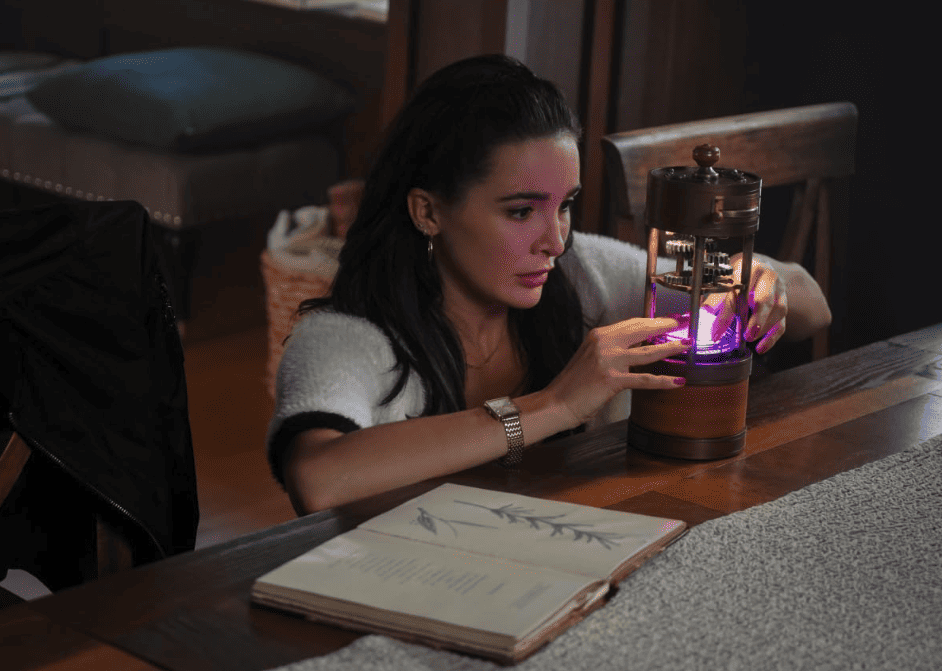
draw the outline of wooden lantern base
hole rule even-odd
[[[677,390],[633,390],[632,395],[632,410],[628,430],[628,444],[639,450],[657,455],[696,460],[710,460],[730,457],[741,451],[745,444],[746,426],[745,422],[748,392],[748,378],[732,384],[716,385],[689,385]]]

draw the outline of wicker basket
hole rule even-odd
[[[333,277],[316,271],[309,271],[290,266],[280,261],[267,250],[263,250],[261,257],[261,268],[266,291],[269,352],[266,373],[266,385],[273,399],[275,395],[275,381],[285,342],[290,333],[297,316],[298,305],[305,299],[328,295]]]

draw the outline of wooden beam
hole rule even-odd
[[[419,0],[390,0],[387,21],[387,48],[381,119],[382,123],[382,131],[386,129],[404,103],[410,89],[410,74],[413,70],[414,55],[413,51],[415,39],[414,30],[414,13]]]
[[[615,0],[592,0],[592,25],[589,44],[588,87],[584,125],[584,172],[582,176],[581,221],[580,230],[588,232],[602,232],[604,208],[603,200],[604,190],[604,163],[601,139],[608,131],[608,112],[611,95],[611,82]]]

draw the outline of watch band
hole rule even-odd
[[[519,408],[513,403],[509,397],[503,397],[485,402],[485,407],[490,415],[502,422],[507,440],[508,450],[506,455],[498,459],[499,464],[506,467],[516,466],[522,461],[524,448],[523,432],[519,414]]]

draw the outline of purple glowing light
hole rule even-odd
[[[719,339],[715,341],[712,337],[712,332],[717,316],[705,308],[701,308],[699,313],[696,348],[696,353],[702,355],[709,355],[724,354],[737,350],[741,339],[740,321],[738,316],[734,316],[729,326]],[[679,340],[689,337],[688,327],[681,327],[662,336],[662,341],[673,340]],[[689,318],[689,312],[679,316],[686,322]]]

